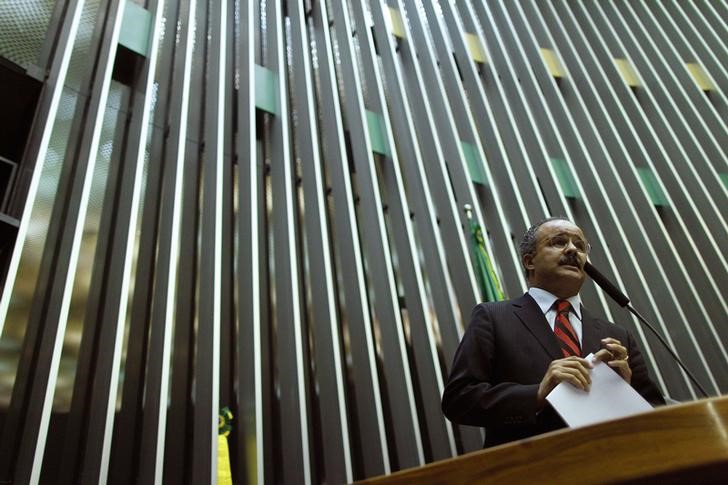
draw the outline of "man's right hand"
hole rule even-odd
[[[537,397],[538,409],[542,409],[545,404],[547,395],[561,382],[567,382],[573,385],[577,388],[587,391],[591,383],[589,371],[594,365],[586,359],[574,356],[570,356],[562,359],[558,359],[551,362],[548,369],[539,386]]]

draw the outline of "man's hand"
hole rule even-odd
[[[573,356],[552,361],[548,369],[539,386],[537,397],[537,401],[538,409],[544,408],[546,396],[561,382],[567,382],[580,389],[587,391],[591,383],[589,371],[594,365],[586,359]]]
[[[606,338],[601,340],[603,348],[594,355],[594,360],[601,360],[614,369],[628,384],[631,383],[632,372],[628,362],[629,357],[626,348],[622,345],[620,341],[613,338]]]

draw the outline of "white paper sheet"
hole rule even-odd
[[[579,427],[620,418],[652,410],[652,406],[619,375],[603,362],[597,360],[590,372],[592,382],[588,392],[578,389],[572,385],[564,382],[558,384],[546,398],[551,405],[559,414],[569,427]],[[590,360],[593,354],[585,357]]]

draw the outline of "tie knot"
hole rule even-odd
[[[557,313],[562,314],[560,313],[564,313],[568,314],[572,310],[572,306],[568,300],[558,299],[555,304]]]

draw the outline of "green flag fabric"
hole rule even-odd
[[[482,228],[475,220],[471,219],[470,224],[474,255],[474,267],[480,286],[482,296],[485,301],[500,301],[504,299],[504,295],[497,277],[494,270],[490,257],[486,249]]]

